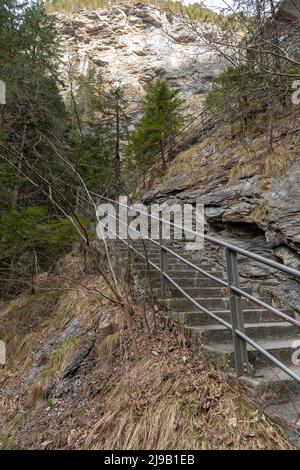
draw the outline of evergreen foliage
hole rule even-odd
[[[0,210],[0,287],[1,297],[5,297],[16,294],[29,285],[33,288],[34,284],[34,278],[41,270],[46,269],[50,266],[64,253],[70,251],[76,238],[74,230],[68,220],[63,218],[50,216],[45,206],[30,206],[8,211]]]
[[[70,107],[73,118],[73,129],[76,129],[76,121],[81,121],[81,139],[78,133],[78,127],[75,133],[73,150],[73,160],[77,162],[81,175],[90,190],[100,193],[105,193],[113,197],[119,193],[121,184],[122,157],[123,149],[128,141],[128,134],[129,118],[126,111],[128,106],[122,87],[118,85],[107,87],[100,74],[92,71],[85,77],[80,77],[78,81],[79,85],[75,98],[76,110],[72,101]]]
[[[289,97],[293,80],[300,76],[298,66],[290,67],[286,74],[272,75],[266,72],[263,66],[261,69],[251,62],[233,67],[229,67],[219,76],[214,80],[211,91],[206,95],[204,103],[211,113],[216,115],[220,115],[229,122],[243,121],[246,126],[261,112],[266,112],[268,108],[268,104],[272,101],[273,105],[278,104],[285,107],[288,102]]]
[[[135,4],[142,3],[146,5],[152,6],[158,9],[168,10],[174,13],[183,13],[194,20],[208,22],[216,24],[222,24],[222,15],[218,14],[196,2],[189,4],[183,6],[182,2],[178,0],[143,0],[143,2],[135,1],[125,1],[121,2],[132,6]],[[86,8],[86,9],[101,8],[110,8],[118,4],[118,0],[48,0],[46,3],[46,7],[49,12],[68,12]]]
[[[165,148],[169,144],[171,144],[174,137],[181,125],[183,120],[180,111],[181,102],[178,96],[178,92],[174,90],[164,81],[159,80],[153,84],[148,85],[146,89],[146,94],[142,102],[142,117],[136,126],[130,137],[131,142],[128,148],[128,152],[134,155],[135,161],[137,167],[143,169],[148,166],[152,159],[159,153],[162,161],[162,166],[165,167],[167,157]]]
[[[264,84],[264,78],[263,74],[257,71],[249,69],[246,64],[235,67],[230,67],[224,71],[221,75],[214,80],[211,91],[207,95],[205,99],[205,104],[208,108],[217,110],[216,112],[221,113],[224,118],[229,120],[234,120],[242,117],[247,109],[249,115],[260,108],[262,104],[261,97],[257,94],[251,92],[258,89]]]
[[[0,269],[2,281],[0,295],[5,296],[16,292],[31,279],[33,269],[48,268],[65,249],[69,249],[71,240],[74,240],[75,234],[68,220],[59,215],[37,186],[42,183],[32,172],[31,177],[37,184],[36,188],[23,176],[28,173],[28,166],[34,167],[37,173],[43,175],[51,182],[55,180],[65,202],[70,200],[70,191],[66,188],[69,182],[67,174],[65,181],[59,180],[56,175],[61,174],[61,166],[56,157],[56,152],[60,152],[64,158],[67,154],[70,143],[68,137],[69,118],[59,90],[61,85],[58,78],[57,65],[58,52],[57,35],[53,19],[46,12],[41,2],[2,0],[0,7],[0,79],[5,82],[7,92],[5,105],[0,105]]]

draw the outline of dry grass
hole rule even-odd
[[[42,378],[35,381],[28,391],[26,397],[25,402],[25,406],[29,408],[33,408],[42,407],[44,400],[48,398],[52,386],[52,382],[47,378]]]
[[[260,114],[252,123],[248,125],[246,130],[244,125],[240,123],[232,124],[226,124],[220,127],[211,135],[207,137],[201,142],[178,154],[168,167],[165,172],[151,180],[151,188],[155,189],[156,185],[162,184],[176,190],[178,176],[185,176],[187,184],[192,189],[212,184],[225,175],[229,184],[241,179],[254,176],[260,179],[275,179],[286,175],[295,161],[299,159],[299,147],[300,143],[299,132],[294,131],[299,129],[300,119],[299,113],[296,109],[292,115],[284,116],[282,110],[277,114],[274,124],[274,152],[269,154],[267,150],[266,141],[267,118],[266,114]],[[178,190],[181,191],[182,178],[180,178]]]
[[[239,394],[222,381],[210,366],[186,349],[180,329],[173,327],[173,333],[163,322],[159,324],[157,333],[150,338],[142,327],[142,318],[138,319],[135,329],[140,351],[140,360],[133,362],[128,335],[120,314],[120,309],[97,293],[96,289],[105,289],[103,284],[96,274],[84,275],[80,273],[80,283],[75,290],[60,291],[58,297],[53,295],[51,315],[44,317],[41,313],[45,307],[44,295],[42,291],[35,296],[35,313],[38,319],[31,330],[19,331],[9,341],[9,347],[14,346],[14,354],[5,370],[0,371],[1,394],[0,434],[0,448],[134,449],[287,449],[291,447],[274,426],[252,406],[242,399]],[[76,339],[73,335],[65,340],[53,351],[42,358],[43,370],[27,387],[20,387],[24,378],[37,359],[41,345],[63,329],[69,321],[81,313]],[[78,345],[84,344],[97,331],[106,333],[100,334],[86,363],[82,364],[73,383],[71,379],[67,379],[67,389],[58,397],[52,394],[56,386],[64,387],[61,378],[61,373]],[[14,322],[14,315],[19,308],[26,308],[26,301],[32,307],[32,297],[27,296],[27,301],[22,297],[5,306],[0,322],[9,327],[9,316]],[[83,260],[78,257],[76,263],[70,258],[71,270],[67,257],[59,273],[64,275],[64,286],[73,285]],[[47,276],[54,287],[58,275],[57,271]],[[112,328],[105,329],[105,324],[114,322]],[[33,310],[29,318],[33,321]],[[72,271],[75,277],[69,278]]]
[[[164,357],[157,359],[147,357],[142,360],[118,381],[104,398],[103,413],[100,419],[94,424],[85,441],[84,448],[95,449],[252,449],[284,449],[290,447],[278,430],[269,423],[264,416],[243,400],[218,378],[216,373],[198,363],[198,368],[192,362],[187,369],[185,363]]]
[[[81,274],[82,258],[80,254],[66,256],[58,265],[52,273],[41,275],[37,282],[38,287],[37,294],[31,295],[25,292],[12,301],[7,303],[0,308],[0,337],[6,341],[7,351],[7,364],[2,375],[13,373],[20,380],[31,366],[43,343],[63,330],[74,317],[81,317],[79,327],[83,330],[96,329],[99,322],[104,318],[108,318],[108,311],[112,312],[113,318],[116,309],[111,306],[109,301],[101,296],[100,292],[109,295],[108,288],[104,286],[100,277],[93,273],[89,275]],[[64,341],[56,350],[44,356],[45,369],[41,378],[58,376],[80,343],[78,339],[71,336]],[[33,387],[38,389],[42,386],[38,379]],[[37,393],[33,389],[33,395]]]
[[[274,152],[266,155],[264,162],[264,168],[262,173],[264,177],[269,178],[278,178],[283,175],[287,171],[288,171],[291,166],[295,160],[295,156],[290,153],[288,153],[284,147],[280,145],[276,148]]]
[[[259,223],[259,222],[263,221],[264,217],[266,216],[267,210],[265,206],[263,205],[258,205],[256,208],[251,211],[249,215],[254,221]]]
[[[108,335],[104,337],[100,337],[95,344],[94,348],[93,349],[93,356],[98,360],[102,358],[105,358],[113,354],[113,352],[120,348],[120,335],[118,331],[115,332]]]

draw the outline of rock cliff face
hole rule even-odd
[[[101,70],[106,80],[111,84],[119,82],[123,85],[134,109],[142,93],[146,84],[153,79],[166,79],[174,88],[178,89],[187,109],[191,110],[195,109],[199,110],[199,105],[203,96],[207,91],[213,78],[223,70],[224,65],[218,56],[199,44],[197,38],[189,29],[180,18],[152,7],[139,4],[132,6],[119,5],[109,9],[82,10],[72,15],[59,13],[55,14],[58,29],[61,37],[62,55],[62,73],[68,84],[68,71],[70,66],[75,75],[86,74],[89,69]]]
[[[167,201],[171,203],[203,203],[205,208],[206,228],[208,234],[224,239],[243,248],[274,259],[294,268],[300,269],[300,156],[299,152],[300,138],[292,129],[299,129],[300,111],[295,108],[292,119],[290,111],[286,116],[277,117],[274,127],[275,150],[273,154],[267,154],[264,130],[265,124],[263,116],[258,116],[258,129],[250,136],[232,136],[226,126],[220,127],[197,144],[182,152],[171,162],[167,171],[159,180],[155,179],[149,190],[143,194],[143,200],[148,204],[154,201]],[[244,260],[240,260],[240,273],[244,278],[260,280],[261,284],[272,280],[276,283],[281,282],[274,291],[275,297],[283,302],[283,307],[291,306],[300,312],[300,294],[299,283],[276,273],[262,265]],[[215,250],[210,244],[206,244],[204,256],[213,258],[214,262],[225,268],[224,259],[220,250]]]
[[[277,178],[266,190],[262,181],[254,177],[243,179],[227,184],[220,183],[215,187],[204,187],[196,189],[188,188],[182,191],[181,185],[176,192],[176,186],[182,182],[182,178],[177,178],[177,183],[168,181],[168,186],[162,184],[145,195],[144,200],[148,202],[155,200],[169,200],[172,193],[171,200],[178,201],[204,204],[207,223],[227,227],[244,224],[252,231],[255,225],[258,233],[264,233],[266,246],[286,264],[299,269],[300,265],[300,171],[299,165],[294,164],[292,172],[279,180]],[[255,244],[250,249],[255,248]],[[260,248],[256,244],[256,249]]]
[[[218,130],[177,156],[159,182],[155,183],[142,197],[145,202],[163,201],[204,203],[208,233],[219,236],[245,248],[275,259],[295,268],[300,268],[300,188],[299,136],[291,129],[291,117],[283,117],[275,121],[274,128],[275,153],[271,156],[265,151],[264,122],[263,116],[256,132],[246,138],[223,133]],[[137,105],[146,84],[153,79],[166,79],[174,88],[178,89],[187,111],[193,114],[200,112],[202,97],[207,92],[214,77],[221,73],[225,65],[218,56],[199,44],[198,39],[179,18],[145,5],[139,4],[133,6],[118,5],[112,8],[89,11],[83,10],[71,15],[57,13],[56,18],[62,45],[62,74],[66,79],[70,68],[75,78],[93,68],[100,71],[110,84],[121,83],[124,87],[134,113],[138,110]],[[299,283],[276,276],[276,283],[281,280],[275,296],[300,312]],[[246,278],[264,280],[273,276],[270,270],[252,263],[243,262],[242,275]],[[217,251],[207,246],[205,255],[214,258],[216,263],[224,264],[224,260]],[[300,112],[293,114],[292,128],[297,129],[300,125]]]

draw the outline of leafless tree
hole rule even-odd
[[[300,78],[300,61],[295,44],[299,41],[300,29],[300,6],[296,0],[276,2],[272,0],[234,0],[230,2],[224,1],[225,6],[215,22],[200,22],[191,15],[188,7],[182,4],[181,13],[177,14],[177,18],[188,32],[194,36],[199,47],[204,46],[219,56],[224,61],[224,66],[234,71],[231,84],[229,75],[228,82],[223,94],[219,93],[221,98],[214,107],[214,115],[222,115],[233,120],[242,120],[246,122],[260,112],[265,112],[268,117],[268,122],[266,130],[266,144],[269,152],[273,152],[273,121],[274,111],[277,105],[284,107],[290,104],[288,100],[292,81]],[[294,17],[285,15],[285,11],[293,7],[293,13]],[[215,86],[221,88],[223,84],[219,83]],[[237,101],[240,105],[237,112]]]

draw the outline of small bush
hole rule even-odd
[[[27,207],[0,212],[0,273],[3,273],[3,278],[0,284],[0,295],[6,296],[12,294],[17,293],[26,281],[31,281],[38,271],[46,269],[52,266],[61,255],[69,251],[77,237],[75,230],[68,220],[64,218],[55,216],[50,216],[46,207],[35,206],[33,207]]]

